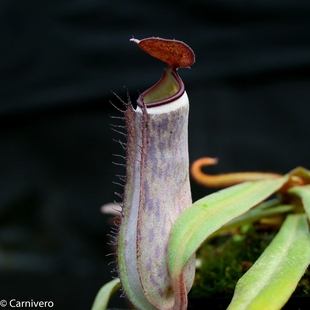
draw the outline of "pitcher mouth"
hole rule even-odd
[[[186,43],[174,39],[172,40],[163,39],[158,37],[152,37],[140,40],[133,38],[129,40],[134,42],[143,50],[152,56],[166,63],[168,66],[164,71],[162,78],[153,86],[141,94],[137,100],[137,105],[141,108],[145,107],[150,108],[167,104],[180,98],[184,94],[185,90],[184,84],[177,71],[178,68],[189,68],[195,61],[195,55],[192,49]]]
[[[146,106],[148,108],[154,107],[162,105],[167,104],[179,98],[184,94],[185,88],[184,84],[177,71],[177,68],[173,68],[168,67],[164,71],[162,78],[153,86],[145,91],[138,97],[137,101],[137,105],[142,108]]]

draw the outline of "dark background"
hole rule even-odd
[[[101,285],[110,280],[113,265],[107,265],[113,258],[105,255],[114,251],[108,245],[109,217],[100,213],[100,206],[116,199],[114,192],[120,189],[112,183],[116,174],[123,172],[120,167],[112,165],[113,153],[121,154],[121,147],[112,140],[121,138],[110,129],[110,115],[118,115],[108,101],[118,102],[110,91],[116,92],[125,99],[127,86],[133,101],[143,91],[159,80],[165,65],[149,56],[128,40],[133,36],[139,39],[152,36],[182,40],[192,47],[196,54],[196,61],[191,70],[180,69],[191,103],[189,134],[191,161],[206,155],[220,158],[220,164],[207,170],[211,173],[252,170],[274,171],[284,173],[299,165],[310,168],[309,125],[310,75],[310,2],[294,0],[271,1],[223,0],[152,1],[60,0],[2,0],[0,6],[0,81],[0,147],[0,299],[35,300],[53,300],[56,309],[89,309]],[[194,201],[211,190],[192,184]],[[117,298],[111,306],[122,305]]]

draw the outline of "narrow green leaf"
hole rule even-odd
[[[293,176],[297,176],[307,181],[308,184],[310,180],[310,171],[303,167],[300,166],[296,168],[289,172],[289,175]]]
[[[290,194],[294,194],[300,197],[302,201],[303,205],[303,206],[308,217],[310,220],[310,185],[306,185],[304,186],[298,186],[290,188],[288,191]]]
[[[262,310],[274,310],[281,309],[294,291],[300,279],[304,273],[310,262],[310,237],[306,215],[304,214],[295,214],[293,215],[288,215],[280,230],[276,236],[260,257],[248,271],[237,283],[235,293],[231,303],[228,308],[230,310]]]
[[[216,234],[242,225],[252,223],[259,220],[263,218],[274,216],[280,214],[286,213],[291,211],[295,208],[294,207],[293,205],[284,205],[280,204],[280,205],[268,208],[264,208],[264,206],[257,206],[244,214],[234,219],[225,225],[220,229],[216,232]]]
[[[278,179],[242,183],[219,191],[199,200],[183,212],[174,225],[172,229],[168,253],[168,260],[171,276],[175,279],[181,275],[184,266],[188,260],[196,251],[203,241],[214,232],[233,219],[242,214],[268,197],[280,188],[289,178],[285,176]]]
[[[117,278],[107,283],[102,287],[101,288],[97,294],[92,307],[91,310],[105,310],[107,307],[108,303],[110,299],[113,295],[120,287],[120,282],[119,278]]]

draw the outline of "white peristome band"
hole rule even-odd
[[[180,108],[180,107],[185,106],[189,104],[189,100],[186,91],[184,91],[183,95],[177,99],[171,102],[157,106],[152,106],[154,107],[147,108],[147,113],[150,114],[154,115],[157,114],[165,114],[171,112]],[[142,113],[142,111],[140,107],[138,105],[136,111],[138,113]]]

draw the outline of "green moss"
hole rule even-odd
[[[197,254],[197,258],[200,265],[197,270],[193,287],[189,294],[189,298],[216,297],[232,297],[238,279],[248,270],[261,254],[268,245],[277,231],[257,230],[251,225],[242,227],[239,231],[233,235],[217,237],[204,243],[199,250]],[[306,295],[310,294],[310,270],[307,271],[301,280],[294,294],[295,295]]]
[[[309,295],[310,295],[310,269],[308,268],[305,273],[303,277],[300,281],[294,293],[294,295],[298,296]]]

